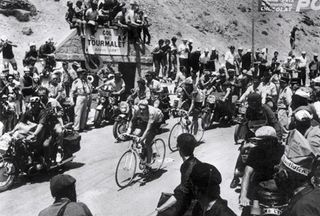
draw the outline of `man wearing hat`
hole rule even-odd
[[[289,126],[291,113],[292,113],[291,106],[293,92],[292,91],[290,83],[290,79],[289,76],[284,76],[283,74],[280,79],[280,93],[278,99],[277,105],[278,109],[277,116],[278,114],[279,123],[280,121],[281,126],[287,130]]]
[[[171,45],[170,43],[171,50],[169,55],[170,59],[169,64],[169,70],[168,68],[169,73],[169,77],[173,80],[176,78],[177,70],[178,72],[177,68],[178,60],[177,62],[178,46],[176,45],[177,39],[174,35],[171,39]]]
[[[91,100],[92,86],[90,82],[88,82],[87,78],[87,74],[86,70],[81,68],[77,68],[77,73],[78,77],[72,84],[71,88],[70,93],[71,104],[76,106],[74,108],[75,116],[74,129],[77,131],[83,131],[87,126],[88,114],[90,110]]]
[[[179,61],[180,67],[185,67],[187,70],[187,76],[190,76],[189,72],[189,68],[188,61],[190,51],[188,45],[187,46],[188,39],[184,39],[186,38],[182,39],[182,44],[179,45],[178,49]]]
[[[38,53],[36,49],[36,45],[35,42],[31,42],[29,45],[30,49],[25,54],[24,61],[23,59],[24,66],[28,65],[31,63],[29,62],[32,58],[33,61],[35,59],[36,61],[38,57]]]
[[[308,60],[306,56],[306,51],[302,51],[301,53],[301,57],[298,57],[299,61],[297,63],[298,77],[300,81],[299,85],[301,86],[305,86],[306,82],[306,74],[307,62]]]
[[[281,163],[278,171],[275,176],[275,181],[279,189],[291,197],[289,204],[285,211],[280,215],[285,216],[316,216],[320,215],[320,207],[319,202],[320,196],[320,192],[319,188],[315,188],[310,182],[312,165],[315,158],[314,148],[298,130],[292,130],[289,135],[285,152],[281,159]]]
[[[92,214],[87,206],[83,203],[77,201],[77,197],[75,185],[76,179],[69,175],[65,174],[59,174],[55,176],[50,180],[50,188],[51,194],[55,200],[53,204],[40,212],[38,216],[64,216],[71,215],[92,216]]]
[[[112,78],[100,86],[98,87],[101,88],[104,86],[110,86],[111,88],[112,93],[117,99],[117,100],[121,99],[121,100],[125,99],[123,97],[126,89],[126,85],[123,79],[122,80],[122,76],[121,72],[117,71],[115,71]],[[109,75],[111,75],[110,73]]]
[[[232,44],[232,46],[229,46],[229,50],[227,51],[225,55],[226,66],[227,72],[230,69],[236,69],[235,53],[235,48]]]
[[[199,60],[200,66],[200,76],[203,72],[203,71],[208,69],[208,63],[210,60],[209,49],[206,48],[202,54],[201,55]]]
[[[161,92],[162,94],[163,89],[160,82],[159,81],[155,79],[156,75],[155,72],[151,71],[148,71],[145,76],[146,81],[146,85],[150,90],[151,94],[151,98],[153,98],[159,96]]]
[[[24,70],[24,74],[20,79],[22,94],[24,98],[24,100],[27,104],[29,101],[29,100],[34,92],[33,85],[33,80],[30,74],[30,69],[28,67],[24,67],[23,72]]]
[[[59,81],[60,77],[59,74],[55,73],[52,73],[50,79],[50,81],[48,87],[49,93],[49,97],[52,98],[56,99],[60,104],[65,101],[66,95],[65,90],[62,85]]]
[[[308,67],[309,67],[309,75],[310,79],[313,79],[319,76],[320,64],[319,60],[318,59],[318,54],[316,53],[313,54],[313,59],[310,63]]]
[[[313,151],[314,155],[320,155],[320,129],[319,125],[313,126],[312,125],[313,116],[311,108],[307,106],[302,106],[295,110],[293,117],[292,128],[295,129],[301,133],[307,140],[314,150]]]
[[[207,64],[207,69],[212,72],[215,71],[216,71],[216,63],[219,62],[219,56],[218,52],[215,47],[212,47],[210,55],[210,58]]]
[[[274,128],[270,126],[263,126],[258,129],[255,133],[255,137],[250,139],[249,143],[245,144],[244,148],[250,148],[250,149],[241,185],[241,190],[239,202],[240,206],[245,207],[249,207],[252,200],[256,200],[256,190],[260,182],[265,182],[271,180],[276,172],[274,166],[278,165],[284,152],[284,147],[278,140],[277,134]],[[250,215],[250,208],[244,208],[242,215]]]
[[[193,211],[194,215],[219,216],[237,216],[228,206],[227,201],[222,199],[220,196],[220,185],[222,181],[221,175],[218,169],[211,164],[203,163],[197,163],[193,168],[190,176],[190,180],[192,184],[192,189],[194,194],[200,205],[197,205]]]

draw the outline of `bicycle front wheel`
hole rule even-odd
[[[172,128],[169,134],[168,142],[168,146],[171,151],[173,152],[177,151],[177,137],[185,131],[183,126],[182,126],[180,122],[179,122],[175,124]]]
[[[166,147],[165,143],[162,139],[158,138],[153,141],[152,148],[153,152],[152,155],[152,159],[151,166],[155,171],[160,170],[164,162],[166,154]]]
[[[137,157],[134,151],[130,150],[128,150],[122,155],[117,165],[116,170],[115,176],[116,184],[121,188],[128,186],[132,181],[136,173],[137,161]]]
[[[198,120],[198,124],[196,125],[193,121],[191,125],[191,129],[190,133],[194,136],[197,141],[197,142],[201,142],[203,138],[204,134],[204,130],[202,126],[203,124],[202,125],[202,120],[200,117]]]

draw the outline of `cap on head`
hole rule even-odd
[[[188,40],[189,43],[193,43],[193,40],[191,39]]]
[[[212,51],[215,51],[217,49],[214,47],[212,47]]]
[[[301,54],[304,55],[306,54],[306,51],[302,51]]]
[[[207,47],[204,51],[205,53],[209,53],[209,49]]]
[[[238,50],[243,51],[243,47],[239,47]]]
[[[302,87],[298,89],[295,93],[295,95],[308,99],[309,99],[311,95],[309,91],[304,87]]]
[[[23,70],[25,72],[30,72],[30,71],[29,67],[24,67]]]
[[[184,83],[187,85],[193,85],[193,83],[192,79],[188,78],[187,78]]]
[[[255,137],[259,138],[264,137],[270,137],[277,138],[277,136],[276,132],[274,128],[270,126],[263,126],[259,128],[255,133]]]
[[[146,83],[144,79],[141,78],[136,82],[139,83],[143,85],[147,84]]]
[[[133,0],[130,0],[130,3],[128,4],[133,5],[138,5],[137,1]]]
[[[35,42],[32,42],[28,45],[31,46],[29,47],[36,46],[36,43]]]
[[[313,55],[314,57],[318,57],[318,53],[314,53]]]
[[[294,111],[294,116],[297,121],[305,121],[312,120],[313,118],[312,112],[310,108],[307,106],[302,106],[298,108],[297,108],[295,112]]]
[[[79,73],[84,73],[85,71],[85,69],[84,69],[80,67],[81,68],[78,68],[76,72]]]
[[[146,100],[143,100],[139,101],[138,105],[139,107],[144,106],[148,106],[148,101]]]
[[[60,193],[65,190],[69,188],[69,187],[74,185],[76,181],[76,179],[69,175],[65,174],[59,174],[55,176],[50,180],[50,188],[52,196],[55,197]]]

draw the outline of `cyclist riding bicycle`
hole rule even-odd
[[[192,120],[194,125],[194,131],[197,132],[199,127],[198,122],[198,118],[201,111],[204,98],[204,96],[201,90],[193,85],[193,83],[191,79],[186,79],[183,86],[182,85],[181,109],[188,111],[188,115],[192,114],[193,118]]]
[[[133,107],[133,115],[128,127],[127,134],[133,134],[139,137],[138,142],[142,142],[145,147],[146,152],[145,153],[147,158],[146,163],[146,168],[144,172],[147,172],[151,170],[150,166],[152,155],[152,142],[155,136],[156,136],[156,132],[160,125],[162,121],[163,115],[160,109],[153,107],[148,105],[148,100],[141,100],[138,104]]]

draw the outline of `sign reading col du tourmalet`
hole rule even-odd
[[[312,10],[316,11],[320,10],[320,0],[259,0],[259,11],[262,12],[298,12]]]
[[[121,56],[128,55],[128,38],[127,33],[121,30],[122,29],[117,29],[99,28],[93,37],[89,35],[86,35],[85,42],[85,52],[88,54],[104,55],[108,55]]]

